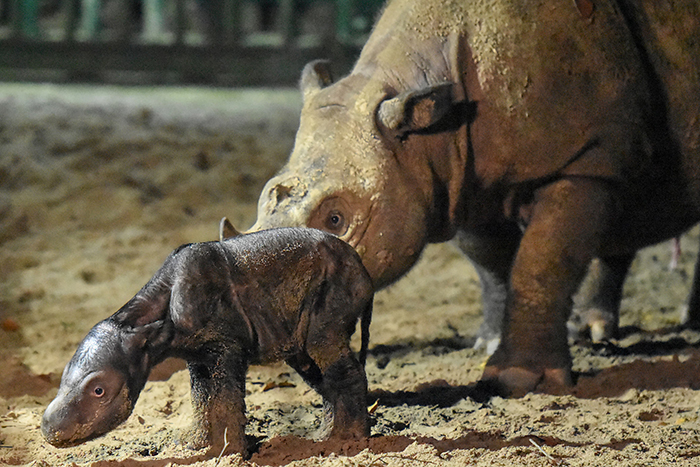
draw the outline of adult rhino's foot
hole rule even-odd
[[[491,392],[504,397],[518,398],[539,388],[549,392],[559,393],[572,385],[571,374],[569,368],[549,368],[537,370],[514,366],[502,368],[491,365],[487,365],[482,376],[482,384]]]
[[[618,331],[618,319],[615,313],[599,308],[575,309],[570,319],[567,323],[569,338],[575,341],[588,338],[595,343],[606,342],[617,337]]]
[[[700,331],[700,309],[696,306],[692,307],[689,305],[684,305],[680,310],[682,328]]]
[[[490,339],[486,338],[478,337],[477,338],[473,347],[476,350],[483,350],[487,355],[491,355],[495,352],[498,347],[500,343],[500,336],[497,336]]]

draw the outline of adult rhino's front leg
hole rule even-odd
[[[478,331],[474,349],[484,349],[489,355],[493,354],[498,345],[504,320],[509,284],[510,271],[521,237],[520,231],[514,224],[494,226],[499,230],[495,232],[488,228],[475,232],[458,231],[454,242],[470,261],[479,277],[482,295],[483,321]],[[619,310],[624,282],[631,263],[635,254],[599,258],[593,260],[581,288],[575,295],[573,313],[567,325],[570,338],[577,339],[587,336],[594,342],[601,342],[618,337]],[[694,318],[699,316],[700,302],[692,309],[696,311]]]
[[[569,385],[571,381],[571,358],[569,354],[566,323],[571,309],[571,299],[597,250],[612,213],[613,195],[605,182],[583,177],[572,177],[559,180],[538,190],[534,193],[527,225],[511,271],[509,295],[500,346],[489,360],[483,376],[484,380],[495,385],[500,392],[509,395],[520,395],[532,390],[542,382],[557,385]]]

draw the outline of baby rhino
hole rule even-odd
[[[128,418],[153,366],[171,355],[186,360],[190,374],[195,423],[183,440],[193,447],[210,446],[218,451],[228,440],[227,452],[245,452],[245,375],[249,364],[263,364],[285,360],[323,397],[326,426],[332,437],[365,437],[370,433],[366,406],[367,384],[364,368],[373,300],[373,283],[353,248],[333,235],[312,229],[283,228],[242,235],[220,241],[184,245],[175,250],[151,279],[126,305],[91,329],[64,370],[58,394],[43,414],[41,429],[48,442],[59,447],[72,446],[107,433]],[[348,345],[359,318],[361,322],[362,344],[358,361]]]

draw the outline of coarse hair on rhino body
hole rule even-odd
[[[306,228],[282,228],[238,236],[221,241],[183,245],[174,251],[147,284],[116,313],[93,327],[65,368],[57,396],[45,410],[41,426],[44,437],[56,447],[73,446],[107,433],[129,417],[152,367],[169,356],[183,358],[189,367],[195,422],[183,439],[192,447],[210,446],[217,454],[226,441],[227,452],[245,452],[245,377],[248,365],[287,361],[324,399],[325,435],[341,438],[369,436],[369,421],[366,407],[367,385],[364,369],[373,299],[373,285],[356,252],[347,243],[328,233]],[[358,360],[349,346],[358,319],[361,323],[362,343]]]
[[[483,376],[505,394],[522,394],[544,381],[556,385],[571,383],[566,324],[574,295],[594,257],[600,267],[587,296],[590,305],[615,316],[625,275],[637,249],[678,235],[700,220],[700,40],[700,5],[696,1],[600,0],[575,2],[558,0],[392,0],[386,7],[349,75],[333,82],[327,61],[310,62],[302,73],[303,108],[295,145],[286,165],[262,190],[254,230],[286,225],[305,225],[333,232],[356,247],[377,288],[390,284],[411,268],[427,243],[455,239],[474,265],[481,279],[486,320],[480,332],[487,340],[500,333],[500,343],[489,360]],[[691,299],[691,325],[700,325],[700,301]]]

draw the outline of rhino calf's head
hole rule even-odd
[[[131,413],[137,397],[145,381],[145,377],[134,377],[133,364],[129,363],[134,356],[125,345],[123,337],[115,324],[109,321],[102,321],[93,328],[81,343],[64,370],[57,395],[44,412],[41,424],[42,434],[49,443],[57,447],[68,447],[77,445],[106,433],[125,421]]]

